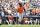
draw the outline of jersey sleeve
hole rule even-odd
[[[23,8],[24,9],[25,9],[24,5]]]
[[[19,11],[19,7],[18,6],[17,11]]]

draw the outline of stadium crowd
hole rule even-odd
[[[0,0],[0,9],[1,13],[0,11],[2,19],[6,20],[4,19],[5,15],[10,15],[10,14],[13,15],[18,15],[17,8],[18,7],[20,2],[21,2],[21,3],[25,8],[26,12],[25,10],[25,14],[24,12],[23,15],[28,15],[26,16],[31,15],[38,15],[36,14],[40,15],[40,0]],[[14,19],[10,19],[12,20]],[[1,10],[2,10],[2,11],[1,12]],[[11,17],[12,17],[13,16],[11,16]],[[12,22],[13,21],[11,21],[11,22]]]

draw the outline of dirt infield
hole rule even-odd
[[[3,26],[40,26],[40,25],[0,25]]]

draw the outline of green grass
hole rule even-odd
[[[40,25],[1,25],[0,27],[40,27]]]

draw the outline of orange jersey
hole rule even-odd
[[[28,18],[24,18],[25,21],[28,21],[30,19]]]
[[[9,16],[9,20],[13,20],[13,16]]]
[[[22,7],[18,7],[17,10],[19,13],[23,13],[23,9],[25,9],[23,5]]]
[[[37,14],[36,13],[36,10],[33,10],[33,15]]]

